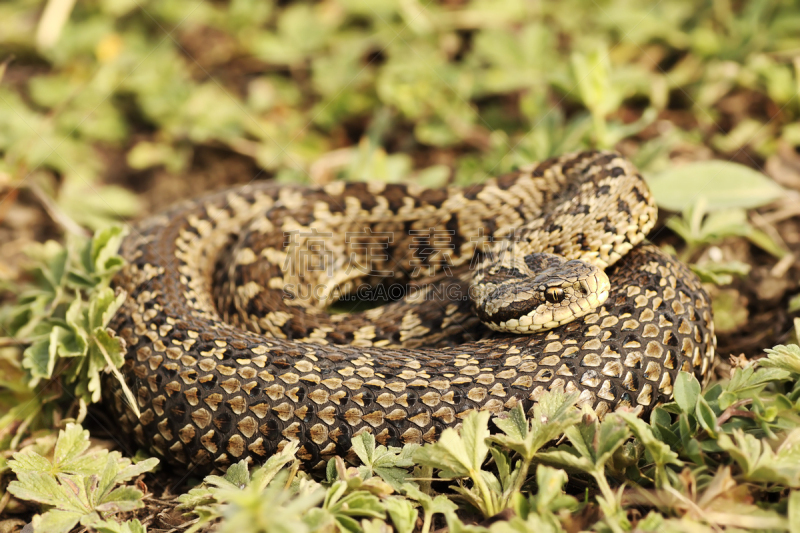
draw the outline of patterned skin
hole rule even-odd
[[[716,344],[709,298],[690,269],[642,240],[656,221],[656,206],[632,164],[614,152],[581,152],[546,161],[467,189],[423,190],[411,186],[336,182],[320,189],[262,183],[238,188],[186,203],[142,222],[123,244],[122,253],[129,263],[114,280],[129,296],[111,324],[127,344],[125,374],[142,414],[138,418],[126,404],[121,387],[109,378],[106,389],[111,410],[136,443],[182,469],[221,470],[243,458],[258,464],[293,440],[300,443],[299,456],[309,468],[321,467],[334,454],[352,458],[351,437],[368,430],[384,445],[431,442],[475,408],[499,413],[520,403],[529,409],[544,390],[562,386],[602,415],[621,406],[641,407],[644,414],[670,398],[677,372],[684,370],[705,378],[713,362]],[[345,315],[328,312],[328,306],[365,288],[386,287],[388,277],[392,284],[418,287],[384,306]]]

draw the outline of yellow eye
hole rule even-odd
[[[565,295],[564,291],[560,288],[548,288],[545,292],[545,300],[550,303],[554,304],[559,303],[564,299]]]

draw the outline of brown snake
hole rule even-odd
[[[312,469],[336,454],[352,458],[351,438],[367,430],[384,445],[431,442],[475,408],[499,413],[521,403],[528,410],[544,390],[560,387],[579,393],[579,403],[591,405],[601,415],[621,406],[642,407],[645,413],[671,397],[674,380],[681,369],[705,378],[715,356],[715,339],[709,298],[690,269],[642,240],[655,223],[656,208],[642,179],[629,161],[614,152],[584,152],[547,160],[473,187],[424,190],[413,186],[335,182],[317,189],[261,182],[188,202],[141,222],[121,246],[127,265],[113,282],[129,295],[110,326],[127,342],[124,372],[142,415],[137,418],[127,406],[120,386],[109,379],[109,405],[125,431],[141,446],[183,468],[222,469],[243,458],[259,463],[291,441],[300,441],[299,457]],[[384,306],[345,315],[330,313],[326,307],[365,288],[374,291],[395,286],[417,287]]]

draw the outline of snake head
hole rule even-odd
[[[589,263],[578,260],[567,260],[560,256],[546,253],[534,253],[518,260],[507,260],[486,270],[484,274],[473,279],[471,293],[477,314],[483,323],[493,330],[519,334],[527,334],[554,328],[572,321],[593,311],[605,302],[609,294],[610,282],[604,271]]]

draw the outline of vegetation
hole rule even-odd
[[[19,531],[29,521],[36,531],[257,531],[492,531],[702,531],[739,530],[800,531],[800,321],[794,318],[800,309],[800,98],[800,6],[790,0],[673,0],[662,2],[563,0],[330,0],[291,2],[252,0],[10,0],[0,3],[0,531]],[[256,470],[237,463],[222,477],[183,481],[155,468],[156,459],[122,456],[100,418],[101,373],[116,372],[122,357],[120,342],[106,326],[122,299],[108,285],[122,263],[116,253],[128,220],[209,188],[264,178],[303,183],[372,179],[436,185],[476,183],[527,162],[586,147],[618,148],[644,172],[663,214],[652,239],[691,265],[712,293],[721,356],[715,374],[705,387],[686,374],[675,383],[675,401],[657,409],[648,422],[622,411],[599,419],[561,390],[548,393],[529,416],[516,409],[490,423],[488,413],[475,413],[435,444],[397,449],[378,446],[368,433],[353,440],[360,464],[331,461],[323,480],[302,472],[290,446]]]

